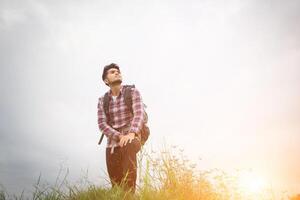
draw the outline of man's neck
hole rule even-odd
[[[121,84],[116,85],[110,86],[111,91],[113,96],[118,96],[120,92],[121,86]]]

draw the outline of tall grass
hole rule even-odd
[[[158,153],[152,151],[150,154],[146,153],[143,154],[142,158],[145,158],[146,162],[145,166],[146,166],[141,189],[139,194],[141,199],[178,199],[183,200],[188,199],[192,200],[197,199],[213,200],[224,199],[241,199],[239,193],[234,190],[235,181],[233,177],[229,176],[221,170],[215,169],[204,171],[197,170],[195,163],[191,163],[183,153],[183,150],[177,149],[177,146],[172,146],[170,151],[166,148]]]
[[[271,190],[266,190],[255,196],[250,196],[244,193],[238,188],[236,175],[230,175],[219,169],[203,170],[199,170],[196,164],[187,159],[182,150],[177,148],[176,146],[172,146],[161,151],[157,152],[152,151],[148,152],[144,149],[139,153],[138,160],[138,181],[137,190],[135,194],[125,191],[120,187],[109,188],[109,187],[97,186],[87,180],[83,186],[70,184],[67,180],[68,170],[63,174],[60,172],[54,185],[44,184],[41,181],[41,175],[38,179],[31,197],[25,197],[21,194],[20,196],[11,196],[4,191],[0,191],[0,200],[14,199],[17,200],[29,199],[38,200],[112,200],[201,200],[261,200],[276,200]],[[288,196],[282,196],[281,199],[288,199]],[[290,199],[296,199],[296,196]]]

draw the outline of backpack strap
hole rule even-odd
[[[135,88],[135,85],[125,85],[124,88],[125,86],[124,94],[124,98],[125,104],[133,115],[132,102],[132,88]]]
[[[104,112],[107,120],[107,124],[110,125],[109,109],[109,104],[110,98],[108,94],[108,93],[109,92],[105,93],[103,100],[103,102]],[[98,143],[99,146],[101,144],[104,137],[104,133],[103,132]]]
[[[105,93],[103,100],[104,109],[104,113],[105,113],[107,119],[107,123],[110,125],[109,109],[110,98],[108,93],[109,92]]]

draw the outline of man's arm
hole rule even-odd
[[[143,104],[141,96],[138,90],[134,88],[131,92],[132,92],[132,101],[133,119],[130,125],[130,128],[127,135],[122,136],[121,135],[119,144],[122,148],[124,145],[125,147],[128,142],[131,143],[131,142],[135,137],[135,136],[141,128],[144,118],[144,104]]]
[[[99,97],[98,108],[98,124],[99,128],[103,134],[107,136],[106,137],[115,139],[116,141],[119,138],[120,134],[120,132],[119,132],[114,129],[109,125],[107,123],[107,118],[105,114],[103,102],[104,97],[100,98]]]
[[[129,131],[129,133],[133,133],[137,134],[139,131],[141,129],[144,118],[144,105],[142,101],[142,99],[140,93],[137,89],[133,88],[132,91],[132,104],[133,116],[134,114]]]

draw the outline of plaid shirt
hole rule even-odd
[[[132,87],[132,105],[133,115],[127,107],[125,103],[124,96],[124,88],[125,87],[121,86],[120,93],[114,101],[112,98],[112,91],[108,91],[110,101],[109,104],[109,114],[110,120],[109,118],[110,125],[106,122],[108,121],[104,110],[104,101],[103,103],[104,96],[99,98],[98,107],[98,126],[102,133],[108,138],[107,143],[107,148],[119,146],[117,140],[121,134],[124,135],[128,133],[137,133],[140,129],[144,119],[144,105],[140,94],[138,90]]]

